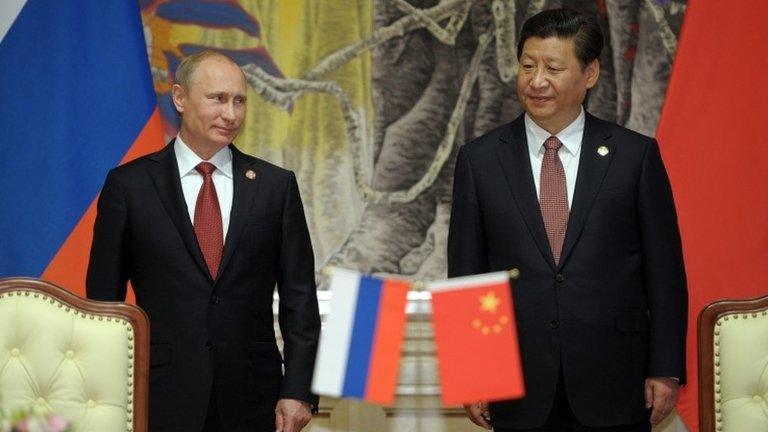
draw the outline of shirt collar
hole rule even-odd
[[[555,136],[560,140],[568,152],[575,156],[579,152],[583,136],[585,120],[585,112],[582,106],[579,114],[575,120]],[[533,121],[526,112],[524,119],[528,138],[529,149],[532,154],[536,154],[543,153],[543,143],[552,135]]]
[[[195,167],[204,160],[202,159],[190,149],[180,136],[177,136],[174,145],[174,151],[176,156],[180,177],[182,178],[191,173],[196,172]],[[216,153],[207,161],[216,166],[217,170],[227,177],[232,179],[232,152],[228,146],[223,148]]]

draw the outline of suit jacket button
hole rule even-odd
[[[218,296],[214,295],[211,298],[211,303],[214,304],[218,304],[220,300],[220,298]]]
[[[210,351],[211,349],[212,351],[212,344],[209,340],[205,345],[205,349]]]
[[[556,320],[551,320],[549,324],[552,329],[558,329],[559,327],[559,322]]]
[[[564,275],[563,275],[559,273],[555,276],[555,280],[559,283],[563,282],[565,279]]]

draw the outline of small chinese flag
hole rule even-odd
[[[434,330],[443,402],[447,406],[474,402],[521,398],[525,393],[508,272],[497,272],[479,275],[462,277],[428,283],[428,288],[431,292]]]

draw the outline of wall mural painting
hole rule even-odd
[[[239,149],[296,171],[315,248],[317,269],[332,265],[374,273],[401,274],[421,280],[445,277],[445,254],[454,161],[459,145],[515,118],[521,111],[515,92],[517,34],[524,19],[542,10],[565,5],[597,15],[606,37],[599,85],[591,92],[586,108],[595,115],[651,136],[655,132],[675,51],[686,2],[671,0],[388,0],[323,1],[309,0],[142,0],[141,5],[154,79],[168,136],[175,135],[178,121],[169,96],[174,71],[182,57],[203,49],[217,49],[231,56],[243,67],[249,86],[248,119],[236,143]]]

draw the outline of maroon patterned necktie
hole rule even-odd
[[[215,279],[217,275],[223,248],[223,228],[220,207],[215,187],[213,182],[212,175],[216,168],[212,163],[202,162],[194,168],[203,176],[203,182],[197,198],[194,217],[194,228],[198,242],[211,275]]]
[[[563,244],[569,215],[566,180],[563,166],[557,152],[562,145],[558,137],[552,136],[544,142],[545,151],[540,176],[540,207],[545,227],[555,264],[558,265]]]

